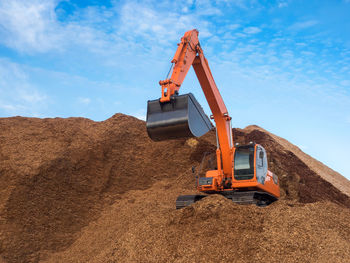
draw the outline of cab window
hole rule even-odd
[[[234,161],[234,176],[236,180],[243,180],[252,179],[254,176],[254,147],[251,147],[247,148],[237,148],[235,152]]]

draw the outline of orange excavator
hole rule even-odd
[[[280,198],[280,191],[277,176],[268,170],[267,158],[265,149],[260,145],[252,142],[246,145],[235,144],[231,124],[231,119],[211,73],[208,62],[204,55],[198,39],[198,31],[194,29],[185,33],[171,62],[172,66],[166,79],[159,82],[161,86],[161,98],[148,101],[146,126],[149,137],[154,141],[191,137],[198,137],[203,135],[214,128],[210,120],[192,93],[179,95],[179,89],[192,64],[212,113],[210,118],[215,120],[217,141],[216,160],[216,169],[208,170],[203,177],[197,178],[197,189],[204,194],[178,196],[176,203],[177,209],[190,205],[211,193],[221,194],[237,203],[246,204],[255,204],[259,206],[265,206]]]

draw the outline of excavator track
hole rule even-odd
[[[221,194],[227,198],[238,204],[242,204],[246,205],[250,204],[254,204],[260,207],[264,207],[267,206],[273,202],[277,200],[277,198],[265,192],[255,191],[237,191],[229,193],[222,192],[224,193],[219,193]],[[176,201],[176,209],[180,209],[191,205],[198,201],[207,196],[208,195],[182,195],[184,196],[179,196]]]
[[[231,194],[226,195],[225,193],[224,196],[230,199],[234,202],[238,204],[255,204],[262,207],[266,206],[277,200],[277,198],[270,194],[265,192],[257,191],[236,191]]]
[[[179,196],[176,201],[176,209],[180,209],[191,205],[198,201],[207,196],[208,195],[182,195],[184,196]]]

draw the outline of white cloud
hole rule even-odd
[[[134,117],[141,120],[146,121],[146,115],[144,114],[139,115],[141,114],[136,114],[132,116],[134,116]]]
[[[242,9],[247,9],[248,6],[251,6],[257,3],[256,2],[255,0],[250,1],[246,0],[217,0],[215,1],[217,4],[221,4],[223,3],[229,6],[233,6],[238,7]]]
[[[84,97],[79,97],[78,100],[79,103],[87,105],[90,104],[91,100],[90,98]]]
[[[209,37],[213,34],[209,30],[210,24],[204,16],[221,15],[221,11],[213,6],[208,2],[195,2],[196,8],[189,10],[193,5],[192,1],[183,1],[179,3],[168,1],[161,3],[156,1],[144,3],[135,1],[127,1],[123,4],[115,2],[111,8],[89,7],[77,10],[63,22],[58,21],[55,9],[61,0],[35,0],[31,1],[21,0],[5,0],[0,2],[0,42],[10,48],[27,53],[45,53],[53,50],[63,52],[73,47],[85,48],[89,51],[97,54],[124,49],[125,43],[128,47],[146,44],[150,48],[154,47],[156,42],[162,45],[166,45],[173,41],[178,40],[180,35],[193,28],[199,29],[202,38]],[[139,40],[148,40],[141,44]],[[163,7],[162,11],[158,11]]]
[[[346,87],[350,88],[350,80],[344,80],[340,81],[340,83],[342,86],[346,86]]]
[[[33,88],[29,89],[18,89],[18,93],[20,100],[21,98],[24,102],[31,103],[38,103],[47,99],[47,96],[42,94],[35,89]]]
[[[261,29],[257,27],[247,27],[246,29],[245,27],[243,31],[248,34],[255,34],[261,32]]]
[[[16,64],[4,59],[0,59],[0,109],[2,109],[3,115],[10,116],[16,115],[35,116],[39,116],[43,115],[47,105],[48,96],[37,88],[29,79],[22,66]]]
[[[52,0],[44,1],[36,0],[30,1],[8,0],[0,1],[0,30],[1,42],[10,47],[23,51],[30,49],[40,52],[44,52],[52,48],[59,49],[59,41],[61,37],[55,23],[55,14],[54,9],[57,2]]]
[[[141,120],[146,121],[146,113],[145,109],[140,109],[135,112],[131,114],[130,115]]]
[[[27,1],[21,0],[5,0],[0,2],[0,42],[10,48],[26,53],[43,53],[51,51],[57,51],[62,52],[72,46],[80,46],[97,53],[109,46],[108,43],[109,39],[103,30],[95,28],[95,24],[110,18],[112,13],[109,11],[103,11],[89,7],[81,11],[81,14],[75,14],[81,19],[80,23],[74,20],[63,23],[59,22],[56,15],[55,9],[60,0],[46,0],[48,1],[38,0]]]
[[[218,15],[222,15],[222,11],[218,8],[216,4],[211,1],[205,0],[201,0],[203,1],[195,1],[195,9],[196,15],[211,16]]]
[[[5,111],[12,112],[16,112],[20,111],[24,109],[24,107],[20,105],[19,105],[3,104],[0,104],[0,108],[4,109]]]
[[[125,34],[130,38],[135,39],[141,37],[153,43],[156,41],[161,45],[167,44],[171,41],[178,40],[180,35],[190,29],[195,28],[198,24],[198,15],[194,14],[182,14],[179,12],[170,11],[160,12],[148,5],[136,3],[132,1],[126,3],[122,8],[120,14],[120,21],[121,21],[118,34]],[[206,30],[201,30],[201,35],[204,35]]]
[[[243,38],[247,36],[247,35],[239,32],[237,33],[235,33],[234,36],[236,37]]]
[[[287,7],[288,5],[288,3],[286,2],[280,2],[279,4],[278,2],[278,7],[281,8]]]
[[[310,51],[304,51],[304,50],[300,52],[302,55],[309,56],[313,56],[316,54]]]
[[[242,25],[238,24],[231,24],[227,26],[228,31],[229,30],[233,30],[232,31],[237,29]]]
[[[295,23],[291,26],[290,27],[291,30],[300,30],[312,27],[318,24],[319,22],[315,20],[307,20],[309,21],[297,22]]]

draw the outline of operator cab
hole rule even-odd
[[[251,143],[247,145],[236,145],[235,149],[234,160],[234,180],[250,180],[254,178],[254,173],[256,176],[257,183],[264,184],[267,173],[268,172],[266,152],[264,148],[260,145],[255,143]]]
[[[237,180],[243,180],[252,179],[254,176],[254,161],[255,145],[246,145],[244,146],[240,146],[236,148],[234,158],[234,178]]]

